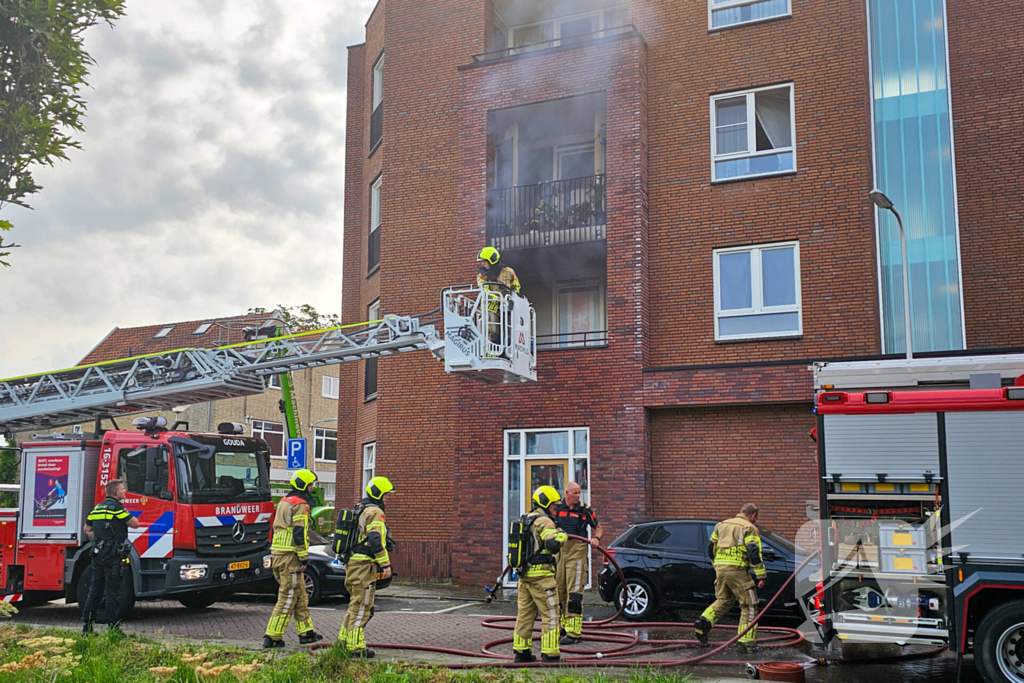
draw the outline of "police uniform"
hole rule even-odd
[[[575,539],[568,539],[560,550],[556,572],[556,581],[560,610],[561,626],[566,630],[566,635],[576,639],[581,638],[582,632],[583,593],[589,577],[588,554],[589,544]],[[567,534],[588,538],[590,528],[596,529],[598,523],[595,512],[589,506],[581,504],[571,507],[563,502],[554,507],[553,514],[556,525]]]
[[[556,659],[560,656],[557,593],[555,578],[556,570],[556,554],[559,548],[567,539],[565,532],[558,529],[548,512],[539,506],[533,509],[528,517],[535,548],[539,549],[529,561],[529,566],[520,576],[518,583],[518,600],[513,645],[518,661],[532,661],[531,653],[534,622],[539,612],[541,619],[541,651],[544,659]]]
[[[704,611],[695,626],[698,636],[704,642],[714,624],[731,609],[734,601],[740,605],[740,614],[738,630],[742,632],[757,615],[758,601],[755,582],[749,577],[752,569],[758,580],[763,580],[767,574],[762,559],[762,547],[758,528],[742,513],[736,517],[717,524],[710,540],[716,574],[715,589],[716,601]],[[756,639],[756,624],[738,641],[745,645],[753,645]]]
[[[93,622],[98,620],[96,615],[100,602],[104,602],[104,618],[98,621],[110,624],[118,623],[120,613],[120,599],[127,556],[128,523],[133,517],[119,501],[112,497],[108,497],[92,510],[87,517],[85,524],[93,530],[92,571],[91,581],[87,599],[82,608],[82,619],[86,625],[85,630],[90,630]]]
[[[279,647],[282,643],[287,626],[293,614],[301,643],[316,637],[310,615],[302,566],[308,562],[309,539],[308,532],[309,518],[312,501],[308,493],[293,489],[291,493],[279,501],[274,517],[271,553],[273,574],[279,585],[278,597],[265,633],[265,647]]]
[[[366,649],[364,629],[373,614],[375,591],[378,571],[390,566],[389,548],[391,544],[385,518],[383,501],[368,497],[359,501],[356,543],[346,565],[345,586],[350,598],[344,620],[337,640],[355,654],[373,655]]]

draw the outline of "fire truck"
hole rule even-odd
[[[823,574],[819,633],[826,644],[831,641],[945,644],[960,655],[971,653],[986,682],[1024,681],[1024,524],[1021,520],[1021,497],[1024,490],[1024,355],[821,364],[815,366],[817,425],[813,433],[818,449]]]
[[[215,434],[192,433],[184,423],[167,424],[163,417],[137,417],[132,430],[101,430],[101,422],[141,411],[168,410],[174,406],[263,393],[267,377],[306,368],[426,349],[445,364],[446,371],[492,384],[536,381],[536,318],[528,300],[495,284],[444,288],[439,309],[420,317],[385,316],[380,320],[294,334],[272,335],[210,349],[185,349],[0,380],[0,433],[13,434],[95,420],[95,434],[38,434],[23,443],[19,507],[0,510],[0,601],[29,602],[63,598],[70,602],[85,600],[91,575],[91,543],[82,528],[89,511],[105,497],[105,483],[116,478],[126,482],[125,506],[141,523],[130,531],[128,555],[132,578],[123,583],[122,612],[127,613],[138,598],[173,598],[190,608],[209,606],[239,584],[265,577],[270,569],[270,532],[274,508],[270,488],[269,449],[264,441],[245,436],[243,426],[224,422]]]

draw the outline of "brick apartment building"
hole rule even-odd
[[[343,322],[365,320],[381,313],[414,314],[437,307],[441,287],[473,281],[476,251],[492,244],[514,268],[539,317],[537,384],[489,387],[446,374],[427,353],[340,365],[338,501],[354,503],[367,476],[389,475],[400,491],[388,512],[398,540],[397,567],[402,576],[474,582],[494,577],[502,566],[505,520],[519,514],[534,484],[577,480],[615,535],[632,522],[657,517],[722,517],[749,500],[762,504],[765,525],[790,533],[805,519],[805,502],[816,497],[811,361],[878,358],[904,352],[900,244],[893,215],[876,211],[866,194],[877,186],[892,198],[908,227],[914,350],[935,353],[1020,348],[1024,277],[1015,263],[1024,252],[1023,42],[1024,17],[1011,2],[920,0],[683,0],[539,2],[532,0],[381,0],[368,18],[365,43],[349,48]]]

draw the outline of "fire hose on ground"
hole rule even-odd
[[[626,579],[613,554],[598,546],[592,546],[600,551],[616,571],[623,593],[618,609],[611,617],[597,621],[584,622],[583,639],[587,642],[609,643],[609,647],[600,651],[584,650],[562,647],[563,658],[558,662],[515,663],[511,655],[494,652],[493,648],[512,643],[513,637],[501,638],[488,642],[477,652],[444,647],[402,644],[369,643],[369,649],[416,651],[482,659],[487,661],[464,663],[434,664],[441,667],[454,670],[482,668],[550,668],[564,665],[609,668],[655,667],[672,668],[693,665],[747,667],[747,676],[756,676],[758,669],[746,660],[729,660],[709,659],[735,644],[756,625],[806,565],[821,552],[816,551],[803,560],[745,629],[697,655],[674,659],[637,659],[637,657],[687,648],[702,647],[697,639],[646,639],[639,650],[640,636],[634,633],[621,633],[614,629],[669,629],[692,628],[693,623],[675,622],[615,622],[624,610]],[[757,662],[760,666],[773,665],[781,673],[818,665],[890,661],[934,656],[944,651],[944,646],[929,651],[879,659],[855,660],[805,657],[798,661]],[[771,633],[768,637],[758,637],[757,646],[762,649],[793,647],[803,642],[805,636],[796,628],[764,626],[760,628],[760,634]],[[481,623],[484,628],[514,631],[515,616],[486,617]],[[489,603],[510,568],[506,566],[493,585],[487,588]],[[311,651],[330,647],[329,642],[312,645]],[[590,543],[589,539],[569,534],[569,538]],[[715,629],[735,629],[733,625],[715,625]]]

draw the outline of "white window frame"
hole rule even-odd
[[[385,55],[383,52],[372,66],[372,104],[371,111],[375,111],[383,99],[383,85],[384,73]]]
[[[199,325],[196,330],[191,334],[195,335],[201,335],[206,333],[213,326],[214,322],[206,322]]]
[[[363,445],[362,470],[363,489],[364,491],[369,482],[375,475],[376,442],[371,442]]]
[[[318,462],[337,462],[337,430],[333,430],[324,428],[314,428],[314,459]],[[326,452],[326,441],[335,441],[335,458],[329,458],[316,456],[318,452]],[[318,447],[321,442],[325,442],[322,449]],[[334,436],[332,437],[327,434],[327,432],[333,432]]]
[[[732,182],[756,178],[790,174],[795,173],[798,169],[796,144],[794,83],[786,83],[714,95],[710,97],[711,169],[712,182]],[[760,151],[756,151],[755,101],[757,92],[780,90],[787,87],[789,91],[790,123],[790,147]],[[747,118],[747,151],[718,155],[717,150],[717,119],[716,104],[720,100],[737,98],[741,96],[746,96]],[[791,169],[761,173],[718,179],[716,173],[716,162],[780,154],[789,151],[793,158],[793,165]]]
[[[281,380],[281,376],[277,374],[267,376],[266,388],[270,389],[274,389],[280,391],[282,390]]]
[[[782,242],[717,249],[713,250],[714,323],[716,341],[726,341],[748,339],[790,338],[802,336],[803,330],[799,241]],[[763,284],[761,264],[761,252],[784,247],[794,247],[795,304],[779,306],[763,306]],[[738,253],[751,252],[751,285],[752,289],[751,308],[721,311],[721,291],[719,257],[724,254]],[[778,332],[722,336],[719,331],[721,318],[792,312],[797,312],[797,330]]]
[[[168,325],[170,326],[165,326],[154,335],[152,339],[158,339],[166,337],[175,327],[175,325]]]
[[[284,424],[267,420],[253,420],[250,430],[251,434],[254,438],[262,438],[263,433],[282,434],[282,451],[287,448],[287,438]],[[266,430],[261,426],[259,430],[259,434],[256,433],[256,424],[258,421],[262,425],[270,424],[273,425],[280,425],[281,431],[271,430]],[[271,454],[272,459],[282,460],[286,459],[284,452],[280,455],[275,455]]]
[[[713,12],[717,10],[729,9],[742,6],[756,4],[765,0],[732,0],[728,2],[716,3],[712,0],[708,0],[708,30],[717,32],[735,27],[748,25],[772,20],[783,17],[792,17],[792,0],[787,0],[787,9],[785,13],[757,19],[732,23],[723,26],[713,27]]]
[[[322,376],[322,397],[328,399],[339,400],[340,382],[339,378],[326,375]]]
[[[382,189],[382,173],[371,183],[370,232],[372,232],[379,229],[381,225]]]

